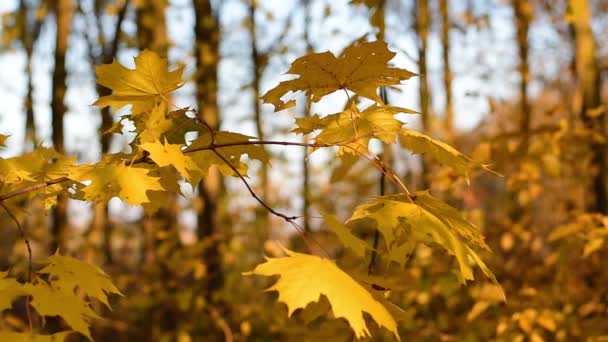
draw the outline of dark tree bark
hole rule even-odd
[[[452,81],[453,77],[451,68],[450,57],[450,16],[448,0],[440,0],[441,30],[442,57],[443,61],[443,76],[445,96],[445,128],[447,137],[449,141],[453,140],[454,134],[454,118],[452,92]]]
[[[430,129],[430,114],[431,98],[428,80],[427,64],[428,44],[428,39],[430,27],[430,21],[429,4],[428,0],[415,0],[415,29],[418,39],[418,58],[419,80],[420,84],[419,89],[419,98],[421,118],[422,130],[426,132]],[[428,176],[426,173],[430,171],[427,158],[422,155],[421,182],[422,188],[428,188]]]
[[[210,0],[194,0],[193,4],[195,11],[195,45],[194,49],[196,60],[196,92],[199,118],[207,123],[214,131],[220,127],[220,118],[217,100],[218,84],[219,43],[220,37],[219,23],[212,10]],[[210,243],[204,255],[208,273],[205,292],[208,299],[212,299],[212,295],[223,286],[223,274],[218,236],[220,232],[219,219],[219,202],[223,187],[223,180],[217,168],[211,168],[208,175],[202,180],[199,186],[199,195],[202,202],[202,208],[198,215],[198,227],[197,232],[198,238],[202,240],[207,239]]]
[[[254,107],[254,119],[257,137],[261,140],[265,140],[264,124],[262,116],[260,97],[261,95],[260,85],[262,74],[266,64],[266,54],[260,53],[258,46],[256,11],[256,0],[250,0],[248,4],[251,53],[251,58],[253,66],[253,75],[252,84]],[[268,176],[269,171],[268,164],[262,163],[259,172],[260,186],[261,190],[259,196],[266,202],[268,201],[269,181]],[[258,206],[256,212],[256,225],[266,230],[270,222],[269,213],[264,207]]]
[[[126,0],[118,12],[115,30],[112,38],[108,40],[103,36],[103,30],[101,17],[105,8],[96,0],[95,13],[93,13],[94,22],[92,24],[97,28],[98,36],[89,38],[89,55],[92,66],[111,63],[117,54],[122,30],[122,25],[126,16],[130,1]],[[103,243],[102,250],[107,263],[113,263],[112,244],[113,226],[109,220],[108,209],[107,203],[95,203],[93,210],[93,218],[91,223],[90,232],[100,232],[103,236]],[[100,110],[101,118],[101,125],[99,131],[100,151],[101,155],[108,153],[111,142],[111,136],[103,133],[110,128],[113,123],[112,113],[110,107],[105,107]],[[111,89],[105,87],[97,83],[96,90],[99,97],[106,96],[111,94]],[[95,50],[101,51],[95,55]],[[97,44],[101,44],[98,48]]]
[[[529,142],[531,115],[531,110],[527,93],[528,84],[530,76],[529,73],[529,64],[528,59],[529,55],[528,36],[529,28],[532,17],[532,4],[527,0],[513,0],[512,4],[514,11],[514,17],[517,35],[517,40],[519,63],[518,71],[520,75],[519,96],[520,94],[520,106],[519,129],[522,136],[519,153],[525,153],[527,151]]]
[[[64,125],[63,121],[64,115],[67,109],[64,102],[67,89],[66,78],[67,78],[66,65],[66,56],[72,21],[73,9],[73,5],[71,0],[58,0],[54,2],[54,10],[56,18],[56,29],[54,61],[55,61],[52,78],[52,97],[51,101],[52,119],[52,140],[54,148],[61,153],[65,153],[64,142]],[[65,250],[67,237],[68,220],[67,213],[67,197],[64,195],[59,195],[57,199],[57,204],[53,210],[53,219],[51,231],[51,241],[50,248],[53,252],[58,249]]]
[[[27,149],[27,146],[34,145],[37,141],[34,110],[33,105],[33,89],[32,64],[32,60],[34,45],[39,36],[42,25],[42,19],[36,18],[31,24],[30,20],[32,9],[28,7],[28,4],[26,0],[20,0],[19,5],[19,15],[21,18],[21,38],[26,58],[27,88],[24,103],[26,114],[25,135],[24,148]]]

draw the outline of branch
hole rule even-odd
[[[30,192],[34,191],[53,185],[65,182],[71,180],[66,177],[60,177],[58,178],[52,179],[45,182],[36,184],[29,186],[16,190],[2,194],[0,194],[0,204],[5,200],[24,194]]]

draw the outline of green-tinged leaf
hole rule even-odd
[[[191,172],[195,171],[199,171],[198,167],[193,160],[182,152],[181,145],[170,144],[165,141],[164,144],[158,141],[151,143],[145,143],[140,145],[142,149],[147,150],[150,154],[150,158],[158,165],[162,167],[165,166],[172,166],[183,176],[187,179],[190,179]]]
[[[57,252],[52,256],[48,257],[46,260],[47,265],[37,273],[48,274],[54,286],[62,290],[68,294],[73,294],[76,286],[89,296],[97,299],[103,303],[109,308],[110,305],[108,301],[107,294],[113,294],[122,295],[106,274],[99,268],[95,266],[71,257],[63,256]]]
[[[462,238],[471,243],[476,247],[484,249],[488,251],[490,250],[489,246],[485,243],[483,235],[479,231],[478,229],[457,210],[446,203],[432,196],[429,191],[418,191],[413,197],[415,203],[435,216],[454,232],[458,233]]]
[[[63,342],[68,335],[73,334],[73,331],[66,331],[57,333],[50,335],[35,334],[31,333],[24,332],[20,332],[0,331],[0,341],[21,342]]]
[[[135,69],[129,69],[123,66],[115,60],[111,64],[107,64],[96,67],[97,82],[102,85],[113,90],[111,95],[101,97],[95,104],[100,107],[112,106],[117,109],[129,104],[133,105],[131,112],[135,115],[149,111],[167,94],[177,89],[183,85],[182,73],[185,68],[181,67],[169,73],[167,60],[159,57],[156,53],[149,50],[144,50],[135,59]]]
[[[314,53],[296,59],[286,74],[299,75],[294,79],[281,82],[278,86],[272,89],[262,96],[262,101],[275,105],[275,112],[295,106],[295,100],[283,101],[282,97],[290,92],[306,91],[307,96],[314,102],[318,102],[321,98],[338,90],[350,90],[358,95],[369,98],[378,103],[383,103],[377,92],[378,87],[399,84],[415,75],[411,72],[400,68],[389,67],[388,63],[396,54],[388,49],[387,44],[382,41],[367,42],[357,41],[344,50],[340,56],[336,58],[331,52]]]
[[[482,169],[491,171],[487,166],[471,159],[458,151],[451,146],[447,144],[432,138],[422,133],[415,131],[406,129],[402,129],[399,135],[401,146],[417,154],[429,154],[440,163],[453,168],[458,173],[468,178],[471,172],[476,169]]]
[[[21,296],[26,295],[25,291],[23,289],[23,285],[13,278],[8,278],[8,272],[0,272],[0,312],[11,308],[14,300]]]
[[[358,206],[352,216],[347,223],[357,220],[368,219],[375,221],[377,229],[382,233],[391,259],[402,265],[407,261],[416,243],[438,244],[455,256],[458,262],[460,279],[463,283],[474,278],[469,258],[473,259],[482,269],[486,273],[485,265],[479,264],[480,258],[466,244],[469,240],[461,241],[458,236],[460,234],[453,224],[447,225],[436,216],[422,207],[412,203],[404,196],[385,196],[374,200],[368,203]],[[490,272],[490,278],[496,280]]]
[[[333,215],[323,215],[324,220],[327,225],[332,232],[337,235],[343,245],[353,250],[356,255],[363,258],[365,255],[366,250],[373,249],[366,242],[353,235],[349,228],[348,228],[337,220],[337,218]]]
[[[288,257],[276,258],[268,258],[265,263],[258,265],[250,274],[270,276],[279,275],[280,277],[276,283],[267,290],[279,292],[279,301],[287,304],[289,316],[297,309],[304,308],[311,302],[319,301],[321,294],[325,296],[331,305],[333,314],[337,318],[345,318],[348,322],[358,338],[369,337],[370,333],[364,319],[363,313],[367,312],[378,325],[385,327],[398,338],[397,326],[395,321],[387,309],[372,296],[367,290],[329,260],[310,255],[298,253],[286,250]]]
[[[86,302],[73,293],[69,293],[52,287],[44,283],[39,283],[34,285],[25,283],[24,288],[32,298],[30,305],[42,316],[60,316],[73,330],[82,334],[92,340],[87,319],[98,318],[98,315],[90,308]]]

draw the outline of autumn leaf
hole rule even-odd
[[[282,97],[290,92],[305,91],[307,96],[314,102],[318,102],[321,98],[338,90],[350,90],[356,94],[373,100],[378,103],[384,103],[376,92],[379,87],[399,84],[415,75],[411,72],[400,68],[389,67],[387,64],[396,54],[388,49],[387,45],[384,41],[365,42],[357,41],[348,47],[337,57],[328,52],[310,54],[296,59],[286,74],[298,75],[298,78],[281,82],[278,86],[272,89],[262,96],[262,101],[275,105],[275,112],[295,106],[295,100],[283,101]]]
[[[295,121],[296,128],[291,131],[291,132],[299,134],[308,134],[322,127],[322,122],[320,116],[317,114],[301,118],[296,118]]]
[[[349,248],[354,251],[356,255],[363,258],[365,255],[366,250],[371,250],[372,248],[364,241],[354,235],[353,234],[350,229],[338,221],[335,215],[323,215],[324,220],[328,227],[339,239],[344,246]]]
[[[24,290],[33,297],[30,304],[41,316],[60,316],[74,330],[84,335],[92,341],[92,338],[90,333],[88,319],[100,317],[88,306],[86,302],[72,293],[67,293],[44,283],[36,284],[24,284]]]
[[[237,133],[225,131],[219,131],[214,134],[214,144],[228,146],[217,147],[216,151],[221,155],[242,174],[247,174],[247,165],[241,162],[242,157],[246,155],[251,159],[255,159],[268,164],[270,157],[266,150],[255,144],[245,144],[254,140],[255,138],[245,135]],[[214,165],[218,167],[222,174],[229,176],[234,175],[232,168],[223,161],[218,155],[208,148],[212,141],[211,135],[207,132],[192,142],[186,150],[200,171],[198,175],[192,177],[190,181],[196,183],[207,174],[209,168]],[[202,148],[206,148],[203,150],[197,150]]]
[[[8,272],[0,272],[0,312],[11,308],[14,300],[21,296],[25,295],[26,293],[23,289],[21,284],[16,279],[12,278],[8,278]]]
[[[35,179],[31,173],[21,167],[20,162],[23,158],[21,157],[17,157],[15,158],[7,158],[9,159],[0,158],[0,183],[13,184],[20,183],[24,181],[35,181]]]
[[[69,178],[79,182],[89,182],[91,183],[83,187],[76,197],[82,199],[92,201],[107,201],[113,197],[118,196],[127,203],[131,205],[138,205],[149,202],[147,191],[164,190],[158,179],[149,175],[150,171],[144,167],[128,166],[121,162],[112,161],[112,156],[106,156],[106,160],[94,165],[83,165],[76,168],[70,172]]]
[[[410,110],[398,107],[382,105],[373,105],[360,112],[354,103],[344,112],[329,115],[320,120],[320,125],[321,131],[315,138],[315,142],[319,144],[336,145],[340,145],[338,156],[345,153],[354,154],[367,152],[369,143],[372,138],[376,138],[388,144],[393,143],[401,129],[403,123],[394,117],[397,113],[408,113]]]
[[[402,129],[399,134],[399,138],[401,146],[417,154],[427,154],[433,157],[440,163],[450,167],[460,174],[468,178],[471,172],[476,169],[483,169],[492,172],[487,166],[471,159],[458,151],[451,146],[443,142],[434,139],[422,133],[415,131],[406,129]]]
[[[191,172],[200,170],[194,161],[188,156],[184,154],[180,145],[167,143],[166,140],[164,144],[158,141],[151,143],[145,143],[140,145],[143,150],[150,152],[150,158],[158,165],[162,167],[165,166],[172,166],[183,176],[187,179],[190,179]]]
[[[37,273],[44,274],[48,274],[56,287],[68,294],[74,294],[75,288],[79,288],[89,296],[97,299],[103,303],[109,308],[110,306],[107,298],[107,294],[113,294],[122,295],[106,274],[102,270],[95,266],[71,257],[63,256],[57,252],[46,259],[47,265]]]
[[[476,227],[457,210],[446,203],[432,196],[429,191],[418,191],[412,196],[415,203],[435,216],[453,231],[458,234],[467,241],[471,242],[477,247],[490,251],[489,247],[485,242],[483,236]]]
[[[96,68],[97,82],[113,91],[111,95],[101,97],[94,104],[102,108],[111,106],[117,109],[129,104],[133,105],[131,112],[135,115],[148,111],[153,108],[160,99],[183,85],[182,75],[184,67],[180,67],[169,73],[167,60],[162,58],[152,51],[144,50],[135,59],[135,69],[130,69],[123,66],[116,60],[109,64],[101,65]]]
[[[416,243],[437,244],[456,257],[459,268],[459,277],[462,283],[474,279],[473,272],[469,259],[479,266],[483,273],[495,283],[496,279],[477,254],[466,244],[472,241],[476,246],[479,242],[476,236],[469,238],[467,234],[461,233],[462,227],[452,221],[445,223],[437,216],[420,206],[410,202],[406,196],[397,195],[380,197],[357,207],[351,217],[346,223],[364,219],[370,219],[374,221],[378,230],[382,233],[387,248],[393,257],[391,259],[402,265],[407,261]],[[441,207],[436,206],[431,210],[440,211]],[[464,235],[465,241],[460,240],[459,235]],[[399,250],[398,254],[392,250]]]
[[[279,280],[267,290],[279,292],[279,301],[287,304],[289,316],[298,308],[305,308],[309,303],[319,301],[322,294],[328,299],[335,317],[346,319],[358,338],[370,337],[370,332],[364,320],[363,312],[367,312],[378,325],[385,327],[399,339],[396,322],[387,309],[370,294],[367,290],[329,260],[310,255],[285,250],[287,257],[275,258],[267,258],[266,262],[257,266],[250,274],[270,276],[279,275]]]

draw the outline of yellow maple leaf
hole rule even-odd
[[[0,312],[11,308],[14,300],[19,297],[26,295],[22,287],[22,284],[13,278],[8,278],[8,272],[0,272]]]
[[[358,95],[371,99],[378,103],[384,103],[376,92],[379,87],[398,84],[416,75],[408,70],[388,66],[387,64],[396,54],[388,49],[387,44],[382,41],[366,42],[356,41],[344,50],[339,57],[335,57],[332,53],[328,52],[310,54],[296,59],[286,74],[299,75],[298,78],[281,82],[278,86],[267,92],[262,98],[265,103],[269,103],[275,105],[275,112],[295,106],[295,100],[284,102],[281,97],[290,92],[305,91],[311,98],[313,102],[317,102],[324,96],[339,90],[350,90]]]
[[[364,219],[370,219],[376,222],[376,227],[382,234],[391,259],[403,266],[410,256],[416,244],[421,243],[428,245],[437,244],[446,250],[456,258],[459,269],[459,279],[463,283],[474,278],[471,262],[479,267],[486,277],[498,285],[498,283],[494,275],[468,243],[487,248],[480,234],[473,233],[474,227],[464,227],[464,220],[456,219],[454,213],[433,201],[426,199],[423,203],[424,207],[410,202],[407,196],[400,195],[380,197],[369,202],[358,206],[346,223]],[[445,217],[438,218],[446,212]],[[428,207],[432,211],[426,211]]]
[[[41,316],[60,316],[74,330],[84,335],[92,341],[89,326],[87,319],[100,317],[83,300],[73,293],[69,294],[42,282],[37,284],[25,284],[23,287],[27,294],[32,295],[31,305]]]
[[[172,166],[183,176],[187,179],[190,179],[190,175],[192,171],[200,171],[198,167],[190,157],[184,154],[181,148],[181,145],[165,143],[164,144],[158,141],[151,143],[144,143],[139,146],[150,153],[150,158],[158,165],[162,167],[167,166]]]
[[[111,156],[99,163],[94,165],[86,165],[80,166],[71,171],[68,176],[71,179],[80,182],[91,182],[82,188],[80,194],[75,197],[90,201],[107,201],[113,197],[118,196],[127,203],[131,205],[138,205],[149,202],[150,200],[146,193],[147,191],[164,190],[158,178],[151,176],[149,170],[143,167],[127,166],[121,163],[110,162]]]
[[[99,268],[95,266],[77,259],[61,255],[57,252],[46,259],[47,265],[37,273],[49,275],[51,281],[61,290],[69,294],[73,294],[76,286],[89,296],[97,299],[103,303],[109,308],[110,306],[107,297],[107,293],[122,295],[121,293],[111,281],[109,277]]]
[[[315,139],[316,143],[335,145],[341,145],[337,155],[345,153],[356,154],[356,152],[363,153],[367,152],[369,143],[372,138],[377,138],[388,144],[393,143],[403,124],[393,116],[399,113],[408,113],[413,112],[407,109],[398,107],[382,105],[374,105],[370,106],[363,111],[359,111],[357,107],[353,104],[344,112],[329,115],[320,120],[319,128],[323,129]]]
[[[280,258],[267,258],[266,262],[257,266],[254,270],[245,274],[251,274],[268,276],[281,275],[278,280],[268,291],[276,290],[279,294],[279,301],[287,304],[289,316],[297,309],[306,307],[309,303],[319,301],[322,294],[326,297],[331,305],[333,314],[337,318],[345,318],[358,338],[369,337],[370,333],[364,319],[363,313],[367,312],[379,325],[385,327],[399,338],[396,323],[390,312],[363,287],[338,267],[330,260],[311,255],[298,253],[285,249],[288,256]]]
[[[401,146],[417,154],[427,154],[433,157],[440,163],[450,167],[460,174],[468,178],[472,170],[481,169],[488,171],[493,172],[488,166],[471,159],[448,144],[432,138],[420,132],[410,130],[403,128],[399,134],[399,138]]]
[[[132,110],[133,116],[148,111],[155,106],[158,100],[164,98],[166,94],[175,90],[183,85],[183,66],[169,72],[167,60],[162,58],[157,54],[149,50],[143,50],[135,59],[135,69],[128,69],[115,60],[110,64],[101,65],[96,68],[97,82],[114,91],[111,95],[101,97],[94,104],[100,107],[112,106],[117,109],[129,104],[133,105]]]

